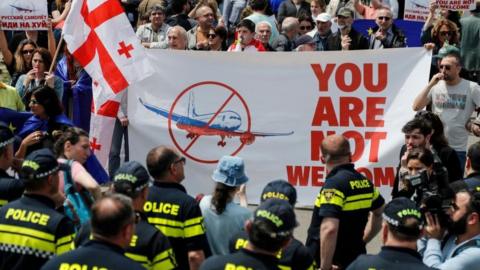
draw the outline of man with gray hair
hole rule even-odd
[[[187,33],[184,28],[178,25],[173,27],[168,31],[167,37],[168,39],[168,48],[174,50],[186,50],[187,48],[187,41],[188,43]]]
[[[299,29],[299,22],[297,18],[293,17],[288,17],[283,20],[282,25],[282,32],[278,38],[273,44],[272,47],[277,51],[292,51],[295,47],[293,42],[296,37],[297,37]]]
[[[150,23],[144,24],[138,27],[136,33],[137,37],[141,40],[142,45],[147,48],[158,48],[163,49],[167,48],[167,33],[170,28],[168,24],[164,23],[165,19],[165,10],[163,6],[156,4],[150,9],[149,14]]]
[[[260,41],[263,45],[266,51],[275,51],[275,50],[269,43],[270,38],[272,34],[272,28],[271,24],[267,21],[262,21],[258,23],[257,23],[255,28],[256,32],[256,39]]]

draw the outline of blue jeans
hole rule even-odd
[[[120,166],[120,156],[122,144],[122,139],[124,139],[124,143],[125,157],[124,161],[126,162],[129,161],[129,155],[128,132],[128,128],[122,126],[118,118],[117,117],[115,124],[112,138],[112,142],[110,151],[109,156],[109,162],[108,169],[110,177],[113,176]]]
[[[247,1],[245,0],[225,0],[223,4],[223,10],[222,14],[228,31],[232,26],[235,26],[238,22],[242,11],[246,6]]]
[[[460,163],[462,176],[464,175],[464,172],[466,160],[466,151],[456,151],[456,153],[459,159]]]

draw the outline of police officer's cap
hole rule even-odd
[[[43,148],[32,152],[24,159],[20,172],[22,178],[27,181],[39,179],[44,178],[52,174],[56,173],[59,169],[59,165],[56,158],[51,150],[47,148]]]
[[[0,149],[14,142],[14,134],[4,122],[0,122]]]
[[[387,204],[384,210],[383,217],[386,222],[392,226],[397,228],[397,231],[409,235],[414,236],[418,236],[423,226],[423,221],[422,214],[420,210],[413,201],[403,197],[393,199]],[[418,227],[414,228],[410,226],[406,227],[407,220],[412,218],[418,220]]]
[[[268,232],[272,238],[289,236],[292,234],[293,230],[298,224],[295,215],[293,207],[285,200],[273,199],[269,199],[262,203],[256,210],[254,214],[254,224],[258,222],[263,222],[270,223],[272,231]]]
[[[139,162],[135,161],[131,161],[123,164],[116,172],[113,178],[114,183],[128,182],[131,186],[134,191],[136,192],[140,191],[149,184],[150,180],[149,175],[147,171]]]
[[[295,205],[297,198],[297,193],[295,188],[288,182],[284,180],[275,180],[268,183],[264,188],[261,195],[261,202],[264,202],[265,200],[274,198],[288,201],[292,206]]]

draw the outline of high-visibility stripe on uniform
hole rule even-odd
[[[125,251],[124,255],[129,258],[141,264],[142,264],[143,267],[147,269],[150,269],[149,264],[150,266],[150,261],[149,261],[147,256],[140,255],[132,253],[126,252]]]
[[[359,210],[363,209],[367,209],[371,208],[373,200],[374,194],[375,193],[364,193],[366,194],[361,194],[357,195],[349,196],[346,198],[345,203],[342,209],[342,210],[347,211]]]
[[[277,267],[281,270],[291,270],[292,268],[288,266],[281,265],[277,265]]]
[[[154,225],[160,230],[162,231],[162,233],[168,237],[185,238],[189,238],[206,233],[203,226],[203,217],[199,217],[187,220],[184,222],[176,221],[163,218],[149,217],[148,222]]]
[[[336,205],[340,207],[343,207],[344,203],[344,197],[345,199],[344,193],[336,189],[323,189],[317,197],[317,198],[315,202],[315,206],[319,207],[323,204],[331,204]]]
[[[59,255],[72,250],[74,249],[73,239],[74,239],[75,234],[71,234],[58,239],[56,243],[56,255]]]
[[[11,225],[0,224],[0,231],[5,232],[9,232],[17,234],[21,234],[30,236],[53,242],[55,238],[55,236],[51,234],[33,229],[22,227]]]
[[[30,236],[18,234],[3,232],[0,231],[0,245],[9,247],[13,250],[17,250],[17,253],[26,253],[25,250],[35,250],[40,251],[43,255],[48,256],[53,256],[55,253],[55,244],[47,240],[43,240]],[[12,248],[16,246],[18,248]]]
[[[9,202],[6,200],[0,200],[0,207],[7,204]]]
[[[155,256],[152,262],[151,267],[152,270],[161,270],[163,269],[168,270],[173,269],[176,267],[176,263],[174,259],[173,253],[173,249],[170,248],[162,252]]]
[[[189,219],[184,222],[185,226],[184,230],[185,234],[185,238],[188,238],[204,234],[205,230],[203,224],[203,217],[199,217],[195,218]]]
[[[374,188],[373,198],[374,202],[380,195],[380,193],[378,189],[376,188]]]

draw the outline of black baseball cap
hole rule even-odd
[[[23,179],[27,181],[40,179],[48,176],[55,173],[59,170],[59,165],[55,156],[51,150],[47,148],[44,148],[34,151],[27,156],[24,160],[21,167],[20,174]]]
[[[254,224],[259,222],[263,222],[270,223],[272,229],[273,227],[273,231],[267,232],[272,238],[276,238],[277,236],[284,237],[292,235],[294,229],[298,224],[295,215],[293,207],[285,200],[273,199],[269,199],[262,203],[256,210],[254,214],[253,220]]]
[[[4,122],[0,122],[0,149],[14,142],[14,134]]]
[[[414,202],[407,198],[401,197],[394,199],[387,204],[384,210],[383,217],[386,222],[392,226],[397,228],[398,231],[407,235],[418,236],[421,231],[423,227],[423,220],[421,211]],[[417,220],[419,224],[417,228],[407,227],[406,222],[409,218],[413,218]]]
[[[275,180],[268,183],[264,188],[261,195],[261,202],[270,199],[279,199],[288,201],[293,207],[296,203],[297,197],[297,193],[295,188],[288,182],[280,179],[281,180]]]
[[[139,162],[135,161],[130,161],[123,164],[116,172],[113,178],[114,183],[117,183],[125,181],[130,183],[133,190],[136,192],[140,191],[150,183],[150,178],[148,173],[144,166],[142,166]]]

